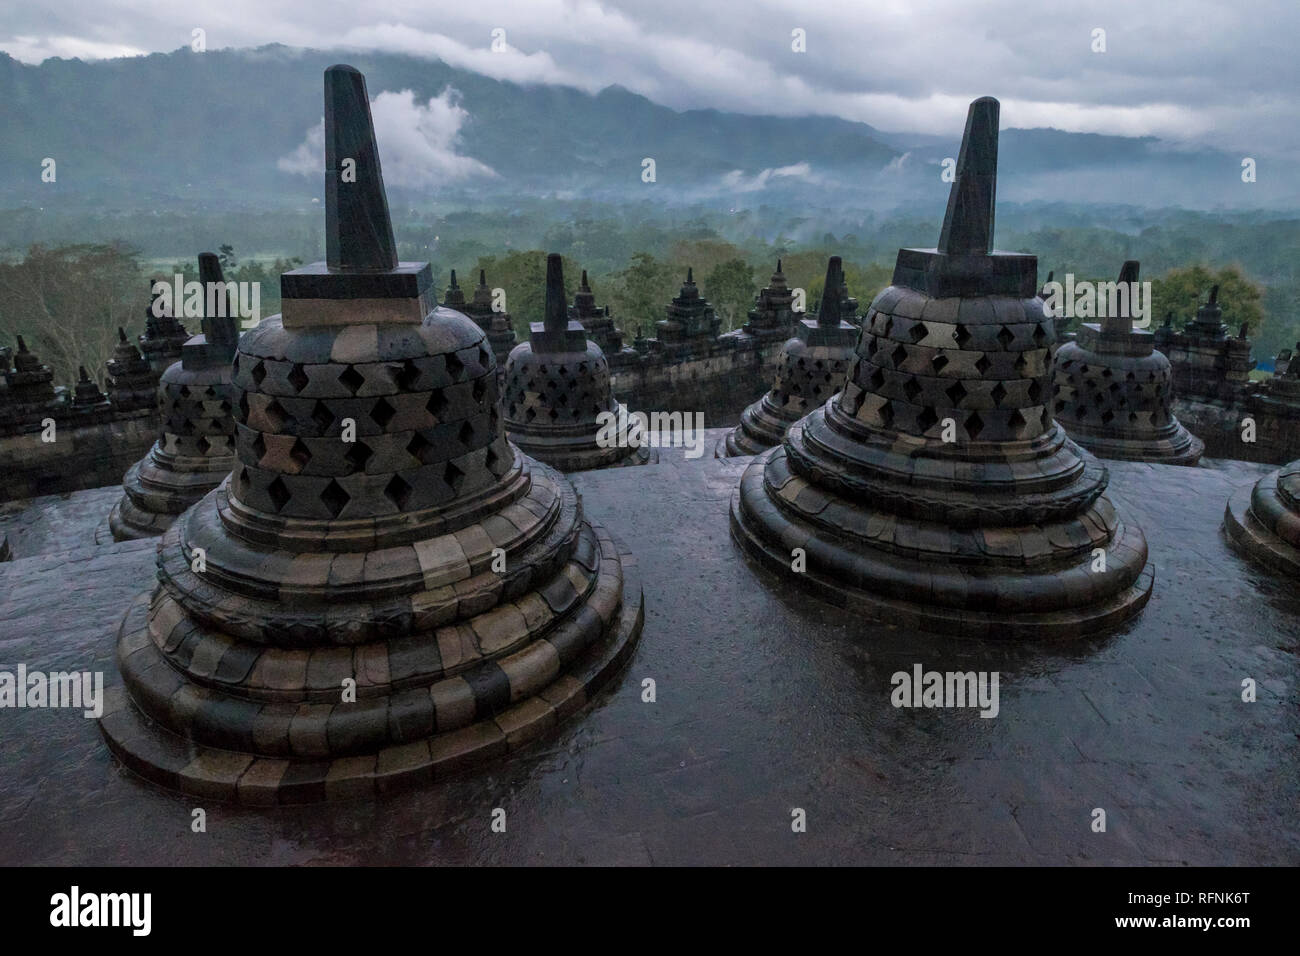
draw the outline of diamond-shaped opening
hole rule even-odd
[[[395,383],[401,391],[411,391],[420,376],[420,370],[413,360],[408,359],[399,366],[395,365],[391,366]]]
[[[894,320],[891,315],[885,322],[883,330],[883,334],[886,338],[891,334],[894,324]]]
[[[1040,425],[1045,430],[1052,425],[1051,414],[1048,408],[1044,405],[1040,417]]]
[[[963,348],[970,340],[972,336],[968,329],[963,325],[957,325],[954,330],[953,335],[954,339],[959,347]]]
[[[1061,413],[1064,409],[1066,403],[1062,400],[1055,402],[1055,411],[1057,414]]]
[[[310,450],[300,438],[295,440],[294,444],[290,451],[290,456],[297,464],[300,472],[310,461],[312,456]]]
[[[302,364],[294,364],[287,377],[288,382],[294,387],[295,391],[300,393],[309,383],[310,379],[304,369]]]
[[[883,385],[885,380],[882,370],[878,367],[874,367],[872,372],[868,379],[868,383],[872,391],[879,391]]]
[[[278,475],[268,486],[267,491],[277,512],[281,511],[291,498],[291,495],[282,478]]]
[[[467,419],[462,425],[458,432],[458,439],[462,445],[469,447],[473,444],[474,430],[469,421]]]
[[[900,367],[906,358],[908,353],[904,346],[900,344],[894,350],[891,354],[891,359],[896,369]]]
[[[190,393],[190,388],[186,385],[182,385],[178,391],[178,395],[181,397],[189,397]]]
[[[891,402],[886,401],[881,407],[878,413],[885,427],[892,427],[895,415]]]
[[[1018,372],[1023,372],[1027,366],[1025,354],[1023,353],[1018,353],[1015,361],[1013,367]]]
[[[280,405],[278,401],[273,399],[265,410],[265,417],[274,431],[278,432],[289,419],[290,417],[287,411]]]
[[[443,479],[447,485],[451,487],[454,493],[459,494],[466,474],[452,462],[448,461],[444,470]]]
[[[909,329],[908,333],[912,343],[914,344],[918,343],[925,338],[928,333],[927,327],[921,322],[917,322]]]
[[[920,395],[923,390],[914,377],[909,377],[903,388],[904,393],[910,402],[915,402],[915,399]]]
[[[430,464],[434,459],[435,446],[430,442],[419,432],[415,432],[406,447],[406,451],[423,464]]]
[[[334,420],[334,416],[328,407],[321,400],[317,400],[314,405],[310,416],[322,432],[328,429],[332,424]]]
[[[447,353],[445,357],[445,362],[447,374],[453,382],[458,381],[463,374],[465,369],[464,363],[459,359],[455,353]]]
[[[494,358],[492,354],[484,345],[480,344],[478,356],[478,363],[485,371],[494,365]]]
[[[937,353],[931,360],[931,365],[936,374],[941,372],[949,363],[949,359],[942,353]]]
[[[986,354],[982,353],[975,363],[976,370],[982,375],[986,373],[992,364]]]
[[[1027,390],[1030,401],[1036,404],[1039,402],[1042,392],[1041,383],[1037,380],[1033,380]]]
[[[917,426],[923,434],[929,431],[939,421],[938,416],[934,409],[926,406],[917,417]]]
[[[1113,411],[1108,409],[1102,414],[1101,419],[1104,424],[1109,424],[1115,418]]]
[[[431,392],[430,398],[426,404],[426,410],[437,419],[441,421],[445,416],[449,406],[449,403],[441,389],[436,389]]]
[[[945,391],[954,407],[959,406],[962,400],[969,394],[959,380]]]
[[[1035,343],[1041,347],[1047,338],[1047,333],[1044,325],[1040,324],[1035,327],[1032,337]]]
[[[990,396],[996,405],[1000,405],[1007,395],[1007,391],[1002,383],[998,382],[990,392]]]
[[[472,387],[472,397],[477,404],[481,404],[485,401],[487,393],[487,377],[483,376],[476,380]]]
[[[339,383],[349,390],[350,394],[355,395],[365,382],[365,378],[353,365],[349,365],[338,377]]]
[[[1027,423],[1020,409],[1016,409],[1009,418],[1009,423],[1012,429],[1017,432],[1024,427]]]
[[[365,442],[357,441],[350,444],[348,451],[344,455],[345,460],[351,465],[354,471],[363,471],[367,463],[373,456],[373,451]]]
[[[872,336],[867,342],[866,355],[869,357],[874,356],[878,349],[878,340]]]
[[[332,478],[322,491],[320,497],[334,519],[338,517],[350,501],[350,495]]]
[[[1004,325],[1000,329],[996,337],[1003,349],[1007,349],[1015,339],[1014,333],[1008,327]]]
[[[256,385],[260,387],[267,374],[264,362],[259,360],[250,372],[251,376]]]
[[[205,436],[200,436],[196,443],[196,446],[200,453],[206,455],[212,445]]]
[[[380,397],[370,411],[370,416],[381,429],[385,429],[396,413],[396,411],[391,404],[384,399]]]
[[[973,412],[967,419],[965,425],[968,434],[972,440],[976,440],[983,429],[985,424],[978,414],[978,412]]]
[[[260,462],[266,452],[266,447],[263,435],[259,432],[254,439],[252,443],[252,449],[257,461]]]

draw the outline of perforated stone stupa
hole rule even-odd
[[[159,401],[157,391],[160,376],[143,356],[138,347],[130,342],[124,329],[118,328],[118,342],[115,347],[113,358],[107,362],[109,381],[109,395],[115,406],[122,410],[127,410],[150,407]]]
[[[1139,612],[1149,598],[1153,578],[1141,529],[1123,520],[1104,496],[1107,468],[1070,441],[1051,413],[1049,352],[1055,329],[1038,300],[1035,256],[992,251],[999,109],[996,99],[982,98],[971,105],[938,249],[900,249],[892,284],[875,298],[864,321],[856,359],[843,390],[790,428],[783,444],[757,457],[744,473],[731,505],[732,534],[743,550],[783,580],[803,585],[826,600],[901,627],[988,638],[1077,637],[1120,623]]]
[[[516,346],[507,360],[504,398],[505,426],[510,439],[527,454],[563,471],[576,471],[621,464],[642,464],[652,460],[650,449],[631,439],[626,419],[619,420],[617,403],[611,393],[609,365],[601,348],[588,334],[582,323],[566,310],[561,256],[552,253],[547,257],[546,292],[544,322],[531,324],[531,340]],[[613,428],[608,426],[605,414],[615,415]]]
[[[757,454],[781,442],[790,425],[821,405],[842,386],[854,358],[860,329],[843,317],[856,313],[856,300],[848,296],[840,257],[834,255],[828,262],[824,290],[818,315],[815,319],[802,319],[796,327],[796,335],[786,343],[777,359],[777,369],[771,389],[742,412],[740,423],[719,442],[716,452],[719,458]]]
[[[173,308],[179,304],[165,305],[158,302],[161,295],[159,284],[168,280],[157,276],[151,282],[151,301],[146,310],[146,322],[145,331],[138,339],[140,352],[158,377],[175,362],[181,359],[183,346],[191,337],[183,325],[173,314]]]
[[[234,361],[238,461],[230,478],[175,522],[159,543],[159,587],[139,597],[126,612],[116,648],[126,693],[112,694],[100,725],[110,747],[128,768],[162,785],[209,798],[264,805],[367,796],[400,784],[416,783],[516,750],[580,709],[620,668],[641,630],[642,607],[639,581],[608,533],[586,519],[572,487],[557,472],[524,456],[505,439],[497,406],[495,365],[483,333],[467,316],[435,305],[429,264],[397,261],[364,78],[352,67],[334,66],[325,72],[326,261],[283,274],[282,310],[242,336]],[[341,180],[344,159],[355,160],[355,182]]]
[[[1099,323],[1083,323],[1074,342],[1062,344],[1053,357],[1053,413],[1072,439],[1096,455],[1106,458],[1195,466],[1204,452],[1204,443],[1184,428],[1173,413],[1172,372],[1168,358],[1154,348],[1153,332],[1133,327],[1129,290],[1137,288],[1140,263],[1132,260],[1125,262],[1118,279],[1118,314],[1103,316]]]
[[[109,514],[109,527],[115,541],[158,536],[181,514],[224,480],[235,464],[235,449],[231,363],[238,337],[232,307],[215,308],[201,320],[202,332],[188,340],[181,350],[181,360],[165,369],[157,389],[160,424],[159,436],[144,458],[132,465],[123,478],[123,495]],[[204,253],[199,256],[199,278],[204,290],[205,311],[226,295],[221,267],[216,254]]]

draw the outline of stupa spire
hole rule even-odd
[[[364,75],[351,66],[335,65],[324,71],[326,235],[327,265],[331,271],[376,272],[392,270],[397,266],[394,235],[382,175]]]
[[[236,349],[238,338],[234,308],[225,285],[224,275],[218,256],[210,251],[198,255],[199,279],[203,287],[205,316],[201,321],[202,330],[206,337],[210,357],[224,362],[229,361]],[[214,284],[219,287],[217,294],[226,305],[211,312],[209,307],[214,303],[210,291]]]
[[[838,327],[842,318],[841,309],[844,281],[841,256],[831,256],[828,262],[818,317],[818,323],[823,326]]]
[[[938,246],[939,252],[951,255],[987,255],[993,248],[998,140],[999,102],[991,97],[983,97],[970,104],[965,129]]]
[[[562,266],[562,258],[559,254],[554,253],[547,255],[546,293],[544,319],[544,326],[547,331],[562,332],[568,327],[568,309],[564,289]],[[583,277],[583,285],[586,286],[586,274],[584,270]]]

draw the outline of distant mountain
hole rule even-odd
[[[828,117],[774,117],[705,110],[675,111],[615,85],[592,95],[569,87],[507,83],[428,59],[399,54],[314,51],[272,45],[252,50],[190,51],[90,62],[56,59],[31,67],[0,53],[0,96],[7,114],[0,132],[0,206],[86,203],[135,208],[177,202],[201,206],[300,204],[319,194],[319,176],[296,175],[278,168],[277,161],[294,153],[321,118],[321,71],[344,58],[367,74],[370,94],[411,90],[418,105],[453,89],[466,115],[455,140],[440,146],[489,167],[497,175],[471,175],[451,184],[421,182],[406,190],[415,196],[438,192],[466,196],[542,195],[646,198],[641,161],[649,156],[656,164],[655,198],[669,204],[712,199],[750,207],[760,202],[821,207],[840,203],[868,210],[942,199],[941,160],[956,155],[960,129],[950,139],[882,133],[865,124]],[[1177,152],[1157,140],[1077,134],[1038,129],[1003,131],[999,190],[1001,198],[1203,206],[1217,204],[1265,206],[1276,199],[1284,176],[1243,188],[1238,158],[1211,151]],[[41,163],[48,157],[57,161],[57,183],[41,183]],[[387,175],[392,143],[380,134]],[[400,176],[389,187],[403,194]]]

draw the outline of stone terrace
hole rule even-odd
[[[796,592],[779,593],[771,579],[745,562],[729,539],[727,503],[749,459],[713,460],[714,431],[699,461],[664,448],[658,465],[573,475],[589,513],[634,548],[645,588],[646,624],[629,670],[615,688],[560,731],[507,763],[373,801],[263,811],[245,810],[164,793],[115,766],[94,722],[70,711],[0,710],[0,856],[7,864],[446,863],[1299,864],[1300,714],[1296,698],[1300,594],[1231,554],[1218,529],[1229,493],[1273,467],[1208,459],[1198,468],[1111,462],[1111,499],[1146,530],[1156,575],[1153,599],[1136,622],[1109,638],[1052,646],[980,644],[863,625]],[[115,629],[130,599],[153,579],[153,540],[94,546],[94,531],[120,490],[108,488],[43,499],[0,514],[18,559],[0,566],[0,669],[102,670],[109,685],[119,681],[112,659]],[[890,675],[918,663],[931,670],[1000,670],[1001,713],[988,721],[974,711],[904,710],[890,706]],[[494,807],[507,810],[508,833],[494,835],[488,825]],[[1108,833],[1090,832],[1092,808],[1107,809]],[[1239,701],[1245,676],[1259,682],[1258,703]],[[194,806],[207,810],[207,834],[189,830]],[[790,832],[793,807],[807,810],[807,833]],[[657,682],[657,703],[641,703],[641,680]]]

